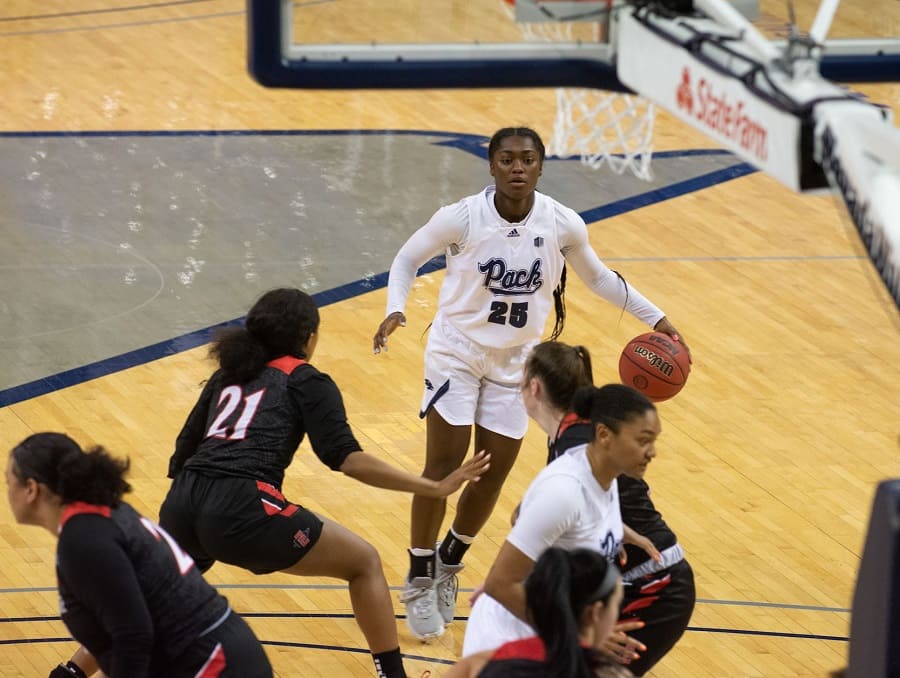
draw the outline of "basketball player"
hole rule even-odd
[[[55,668],[51,676],[83,676],[99,667],[108,678],[143,678],[153,676],[215,678],[268,678],[274,675],[262,646],[244,620],[230,609],[228,602],[202,578],[190,557],[157,525],[137,513],[122,497],[131,488],[123,477],[129,462],[112,459],[101,446],[85,452],[65,434],[48,432],[31,435],[12,449],[6,470],[9,503],[17,523],[41,526],[57,537],[57,573],[62,618],[73,638],[84,646],[93,657],[80,653],[84,666],[73,661]]]
[[[387,336],[406,322],[403,310],[417,269],[437,254],[446,254],[447,270],[425,352],[425,388],[419,417],[427,418],[425,478],[439,478],[458,466],[466,455],[474,424],[476,449],[492,453],[491,470],[461,494],[454,522],[434,554],[446,507],[445,501],[416,495],[412,500],[410,566],[403,598],[407,606],[407,622],[413,634],[420,638],[437,637],[454,617],[458,574],[464,554],[491,514],[504,481],[518,454],[528,424],[520,393],[522,366],[531,347],[541,338],[550,309],[555,306],[556,322],[552,337],[557,338],[564,325],[565,264],[569,264],[594,293],[624,309],[657,330],[677,338],[677,332],[664,313],[602,263],[588,243],[586,224],[575,212],[536,190],[544,158],[544,146],[538,134],[529,128],[504,128],[495,133],[488,146],[489,167],[495,185],[441,209],[400,248],[389,273],[387,315],[374,336],[374,353],[386,349]]]
[[[487,678],[491,677],[542,678],[628,678],[634,675],[621,665],[610,662],[599,650],[605,638],[611,633],[617,618],[622,597],[622,583],[618,570],[600,553],[586,549],[567,550],[551,547],[540,556],[525,583],[527,607],[538,635],[506,643],[498,648],[464,658],[445,674],[443,678]]]
[[[636,473],[656,456],[655,442],[661,430],[655,406],[642,394],[622,384],[610,384],[602,387],[586,386],[577,391],[572,408],[581,417],[590,420],[593,433],[588,443],[574,448],[544,468],[532,482],[524,495],[518,517],[485,580],[484,589],[472,608],[464,636],[463,656],[493,649],[505,642],[534,635],[526,613],[524,583],[541,554],[552,545],[565,549],[586,548],[600,551],[611,563],[618,557],[624,537],[616,479],[621,473]],[[617,623],[616,633],[607,640],[605,650],[623,664],[638,658],[635,649],[644,650],[644,646],[625,637],[625,633],[641,626],[641,622]]]
[[[624,566],[625,595],[622,607],[622,621],[643,621],[643,626],[632,631],[629,635],[647,648],[628,665],[635,676],[643,676],[676,644],[688,626],[693,610],[696,596],[693,572],[676,537],[655,507],[650,497],[650,487],[643,479],[647,466],[641,465],[617,478],[620,507],[625,530],[637,533],[626,539],[626,558]],[[577,388],[592,382],[591,356],[586,348],[570,346],[560,342],[543,342],[533,349],[526,362],[523,395],[526,410],[548,435],[548,463],[564,455],[568,450],[591,441],[592,422],[571,412],[571,403]]]
[[[356,620],[366,639],[379,677],[400,678],[405,677],[391,598],[377,550],[353,532],[286,499],[281,490],[284,475],[300,442],[308,434],[313,451],[326,466],[370,485],[438,498],[454,493],[465,481],[477,479],[488,466],[488,456],[481,453],[439,482],[404,472],[361,450],[347,422],[341,394],[332,379],[309,364],[318,341],[319,313],[312,298],[300,290],[283,288],[266,292],[250,309],[244,326],[223,331],[210,349],[220,368],[211,376],[178,437],[168,472],[174,481],[160,510],[160,522],[205,572],[217,559],[259,574],[281,571],[297,575],[336,577],[347,581]]]

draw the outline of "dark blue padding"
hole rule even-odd
[[[247,0],[248,42],[248,69],[259,84],[270,87],[318,89],[386,89],[540,87],[583,87],[625,92],[631,91],[619,82],[613,64],[587,59],[484,59],[433,61],[400,60],[394,61],[334,61],[290,60],[281,55],[281,13],[279,0]],[[900,81],[900,53],[825,55],[820,64],[821,75],[831,81],[858,83]]]

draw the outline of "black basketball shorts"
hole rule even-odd
[[[289,501],[273,485],[248,478],[207,476],[185,469],[176,477],[160,510],[160,525],[173,536],[182,548],[190,554],[201,571],[209,569],[216,560],[244,568],[258,574],[265,574],[290,568],[313,548],[322,531],[323,523],[314,513]]]

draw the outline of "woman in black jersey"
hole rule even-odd
[[[309,364],[318,340],[319,314],[312,297],[299,290],[284,288],[265,293],[250,310],[243,326],[222,331],[210,349],[220,366],[209,379],[177,439],[168,471],[173,483],[160,511],[160,522],[205,571],[218,560],[261,574],[281,571],[298,575],[335,577],[347,581],[355,617],[373,656],[378,677],[405,678],[391,596],[376,549],[347,528],[287,500],[281,491],[284,475],[300,442],[306,435],[314,452],[325,465],[369,485],[435,498],[447,497],[469,480],[476,480],[488,467],[488,456],[481,453],[442,480],[431,480],[402,471],[361,450],[348,424],[340,392],[332,379]]]
[[[650,497],[650,486],[641,478],[622,475],[617,478],[620,506],[626,533],[626,554],[623,573],[625,592],[621,615],[621,621],[642,621],[645,625],[629,635],[647,648],[627,665],[636,676],[643,676],[675,645],[687,627],[694,607],[696,597],[693,572],[675,535],[655,508]],[[586,348],[557,342],[545,342],[536,346],[530,354],[524,370],[523,396],[528,413],[548,435],[548,464],[571,448],[589,442],[591,435],[591,423],[570,412],[570,405],[576,389],[592,382],[590,355]]]
[[[271,678],[272,670],[262,646],[246,623],[201,575],[190,558],[162,528],[139,514],[121,498],[131,488],[123,478],[129,462],[112,459],[101,446],[85,452],[69,437],[60,433],[38,433],[25,439],[11,451],[6,471],[9,504],[17,523],[42,526],[57,537],[57,571],[61,616],[72,636],[92,654],[78,653],[82,666],[72,661],[53,670],[51,677],[83,677],[99,667],[108,678],[183,677]]]
[[[538,635],[505,643],[498,648],[471,655],[460,661],[446,674],[445,678],[602,678],[626,678],[634,676],[629,670],[610,661],[601,650],[616,621],[622,599],[622,582],[618,571],[601,553],[586,549],[567,550],[551,546],[541,554],[525,583],[527,608]]]

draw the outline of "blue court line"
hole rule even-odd
[[[687,626],[686,632],[753,636],[761,637],[842,642],[849,642],[849,637],[812,634],[803,634],[786,632],[760,631],[741,629],[729,629],[710,627],[697,627]],[[263,645],[334,651],[338,651],[369,654],[369,649],[286,641],[272,641],[260,640]],[[73,642],[72,637],[53,637],[49,638],[35,638],[0,640],[0,645],[8,645],[42,643]],[[403,654],[404,658],[447,664],[454,664],[454,660]],[[251,618],[255,615],[240,613],[244,618]],[[346,615],[348,619],[354,615]],[[458,617],[454,620],[466,619]]]
[[[851,609],[845,608],[798,604],[751,601],[725,600],[696,598],[698,604],[801,610],[817,612],[842,613],[850,614]],[[346,584],[321,585],[317,584],[219,584],[211,582],[218,590],[232,589],[237,590],[269,589],[276,590],[346,590]],[[26,593],[57,592],[57,587],[24,587],[22,588],[0,588],[0,595],[7,594]],[[42,621],[58,619],[51,615],[50,617],[4,618],[0,617],[0,623],[4,623],[20,621]],[[286,616],[294,613],[258,613],[257,617],[269,614],[273,616]],[[476,589],[466,588],[460,588],[459,593],[473,593]],[[392,591],[403,591],[403,586],[390,586]]]
[[[111,13],[117,13],[142,10],[203,3],[219,0],[169,0],[164,2],[108,8],[89,9],[73,11],[52,13],[14,16],[0,16],[0,22],[31,21],[93,15]]]

